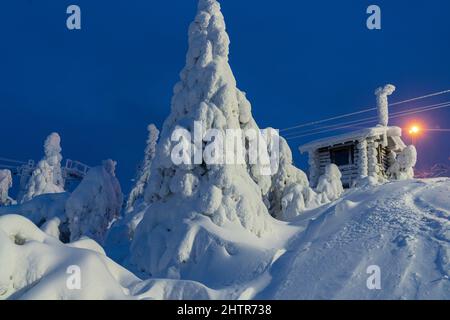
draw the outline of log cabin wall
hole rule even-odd
[[[387,147],[383,147],[381,139],[373,137],[361,142],[355,141],[351,141],[344,143],[318,149],[315,154],[315,161],[317,163],[319,170],[315,175],[319,176],[324,174],[327,165],[333,163],[337,164],[342,175],[342,181],[344,188],[349,188],[359,179],[363,172],[367,175],[385,177],[389,166],[389,157],[390,149]],[[333,154],[340,151],[344,151],[347,150],[349,157],[348,163],[343,164],[333,158]],[[368,168],[365,170],[361,170],[364,165]],[[364,154],[361,154],[362,150],[361,148],[365,148]],[[362,155],[363,159],[359,159]],[[373,161],[374,163],[368,164]],[[363,160],[365,164],[362,163]]]

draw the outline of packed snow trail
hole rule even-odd
[[[413,180],[389,183],[372,189],[364,188],[351,191],[344,197],[333,204],[318,210],[294,222],[298,226],[305,226],[305,230],[292,240],[286,253],[273,266],[270,272],[272,277],[271,284],[255,298],[285,299],[450,299],[450,179],[435,179],[433,180]],[[372,265],[380,266],[381,273],[381,289],[369,290],[366,284],[369,276],[366,269]]]

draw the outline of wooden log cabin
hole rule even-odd
[[[325,167],[332,162],[338,166],[342,174],[342,183],[345,188],[350,188],[358,179],[370,176],[374,177],[387,178],[387,170],[395,159],[395,153],[401,152],[406,146],[401,138],[401,128],[392,126],[376,126],[376,127],[364,129],[332,137],[316,140],[304,145],[300,146],[300,152],[309,154],[309,178],[312,186],[316,186],[320,175],[325,174]]]

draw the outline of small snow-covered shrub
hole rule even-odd
[[[45,157],[38,163],[29,180],[26,187],[26,191],[21,202],[29,201],[39,195],[53,193],[59,193],[64,192],[64,181],[62,176],[61,161],[62,159],[60,142],[61,142],[60,136],[56,133],[53,133],[48,136],[44,144]]]
[[[0,170],[0,206],[5,206],[13,204],[15,202],[8,196],[9,190],[12,186],[12,178],[11,171],[7,170]]]
[[[417,153],[416,148],[412,145],[408,146],[401,152],[396,156],[395,160],[388,169],[388,173],[391,179],[402,180],[410,179],[414,178],[414,167],[417,161]],[[395,157],[395,154],[391,156]]]
[[[333,201],[337,199],[342,195],[344,191],[343,186],[341,180],[342,175],[338,167],[334,164],[328,164],[325,169],[325,174],[320,177],[316,190],[321,195],[323,203]]]
[[[322,198],[322,203],[333,201],[339,198],[344,192],[344,188],[343,188],[341,179],[342,175],[339,170],[338,166],[332,163],[325,167],[325,174],[320,177],[317,186],[316,190],[321,194]]]
[[[266,201],[269,205],[271,214],[278,219],[283,220],[287,220],[299,215],[302,211],[316,207],[320,204],[318,201],[316,193],[310,188],[308,179],[305,173],[301,170],[295,167],[292,163],[292,154],[288,145],[284,139],[280,137],[280,157],[279,168],[277,172],[272,178],[271,188]]]
[[[66,212],[69,222],[70,235],[71,241],[77,240],[84,235],[102,243],[106,233],[111,223],[120,216],[123,198],[120,185],[115,175],[115,162],[111,160],[107,160],[100,166],[90,169],[85,177],[80,184],[71,195],[66,204]]]

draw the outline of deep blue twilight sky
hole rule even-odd
[[[118,175],[126,193],[144,149],[147,123],[154,122],[160,127],[169,111],[172,88],[184,63],[187,46],[187,28],[196,11],[196,0],[107,0],[3,0],[0,12],[0,156],[24,160],[41,158],[43,139],[54,130],[62,135],[64,156],[96,166],[105,157],[118,160]],[[375,102],[373,92],[377,86],[390,82],[397,86],[397,92],[390,98],[392,102],[450,88],[450,0],[347,1],[249,0],[222,0],[222,6],[231,40],[230,61],[240,88],[245,91],[253,107],[253,114],[260,127],[284,128],[297,124],[373,106]],[[450,164],[450,132],[429,133],[419,139],[419,167],[426,167],[439,162]],[[415,116],[431,128],[450,128],[450,108]],[[366,7],[375,3],[382,8],[382,31],[369,31],[366,27]],[[66,7],[71,4],[80,5],[82,12],[82,31],[69,31],[66,27]],[[290,141],[298,165],[306,170],[305,158],[298,155],[297,146],[318,136]],[[450,100],[450,94],[436,98],[400,106],[396,110]],[[405,126],[411,117],[392,123]]]

